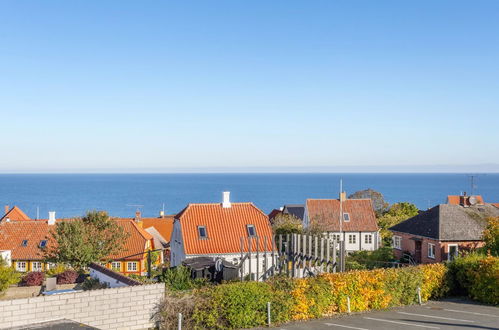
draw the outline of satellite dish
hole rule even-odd
[[[471,196],[470,195],[469,200],[470,205],[475,205],[477,204],[477,200],[476,196]]]

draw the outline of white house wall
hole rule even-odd
[[[100,283],[106,283],[109,287],[110,288],[115,288],[119,287],[130,286],[114,278],[107,275],[96,270],[91,268],[90,271],[90,277],[94,279],[98,279]]]

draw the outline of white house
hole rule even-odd
[[[230,203],[230,192],[223,192],[223,203],[201,204],[190,204],[175,217],[170,245],[171,249],[171,266],[179,266],[185,258],[202,257],[222,258],[236,265],[241,264],[241,269],[244,277],[251,273],[253,277],[261,279],[264,273],[272,267],[272,245],[271,241],[272,233],[270,223],[266,214],[251,203]],[[250,255],[241,263],[241,255]]]
[[[303,221],[304,227],[315,225],[322,229],[332,237],[345,242],[345,248],[347,252],[366,250],[370,251],[377,250],[380,246],[380,236],[375,214],[372,204],[371,199],[347,199],[345,193],[340,193],[340,199],[307,199],[305,206],[305,211]]]
[[[100,283],[106,284],[110,288],[122,287],[126,286],[130,286],[143,285],[140,282],[131,278],[114,271],[96,263],[89,264],[90,277],[94,279],[98,279]]]

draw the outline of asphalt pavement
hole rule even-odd
[[[389,310],[358,313],[331,318],[286,324],[275,328],[285,330],[302,329],[375,330],[387,330],[392,329],[417,330],[430,329],[434,330],[441,329],[471,329],[475,330],[484,329],[499,329],[499,308],[493,306],[477,304],[471,301],[460,299],[454,299],[443,301],[434,301],[428,302],[422,305],[414,305],[395,308]]]

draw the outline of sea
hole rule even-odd
[[[440,203],[445,203],[447,195],[472,192],[471,177],[466,174],[455,173],[413,174],[409,173],[397,174],[348,173],[244,174],[210,174],[205,174],[0,174],[0,205],[17,205],[32,218],[47,219],[49,211],[56,211],[57,218],[81,216],[88,210],[105,210],[112,216],[133,217],[138,208],[144,217],[158,216],[163,209],[167,215],[177,213],[190,203],[212,203],[221,202],[223,191],[231,191],[231,202],[252,202],[267,213],[286,204],[303,204],[307,198],[338,198],[341,179],[344,191],[350,194],[356,191],[371,188],[382,193],[388,203],[405,202],[414,203],[419,209],[426,209]],[[499,173],[475,175],[474,179],[473,193],[482,195],[486,202],[499,202]]]

